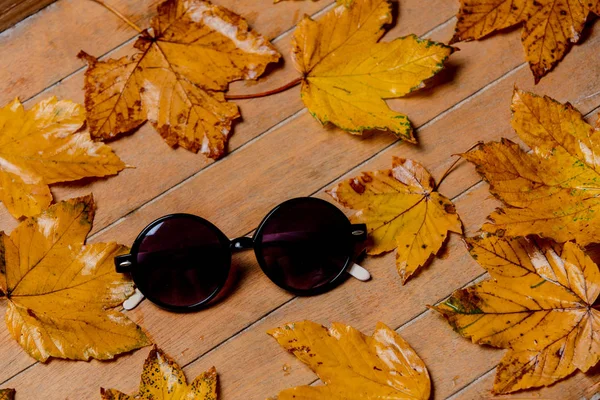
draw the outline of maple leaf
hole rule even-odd
[[[385,99],[401,97],[412,91],[423,87],[423,81],[433,76],[443,68],[444,62],[453,51],[452,47],[410,35],[385,43],[377,43],[385,31],[382,27],[392,21],[391,4],[386,0],[355,0],[348,5],[339,4],[316,22],[307,16],[299,23],[293,37],[292,56],[296,69],[302,73],[302,100],[310,112],[322,123],[330,122],[347,131],[357,133],[370,129],[389,130],[404,140],[415,142],[411,125],[406,115],[392,111],[386,104]]]
[[[476,165],[478,170],[490,184],[490,192],[503,201],[508,206],[494,212],[489,218],[494,222],[483,225],[483,231],[505,233],[509,236],[523,236],[531,234],[552,238],[559,242],[575,240],[582,245],[600,241],[600,176],[600,132],[586,123],[581,114],[569,104],[561,104],[547,97],[541,97],[515,89],[512,101],[513,120],[512,125],[520,137],[534,152],[528,153],[520,149],[518,145],[505,139],[483,145],[477,150],[466,153],[462,156]]]
[[[282,391],[278,396],[279,400],[294,399],[298,400],[319,399],[327,400],[334,399],[403,399],[424,400],[430,397],[430,379],[426,366],[409,344],[396,333],[379,321],[372,336],[367,336],[350,326],[334,322],[329,329],[310,321],[305,321],[285,325],[267,332],[285,349],[311,368],[325,384],[325,386],[302,386]]]
[[[158,15],[151,20],[151,30],[143,30],[135,45],[138,53],[115,60],[100,61],[84,52],[80,52],[79,57],[87,60],[89,66],[85,74],[85,104],[88,114],[87,118],[93,138],[107,139],[132,130],[149,120],[169,145],[174,147],[178,145],[194,152],[200,151],[211,158],[218,158],[224,153],[233,120],[239,117],[238,108],[234,103],[227,102],[223,93],[232,81],[243,79],[255,79],[263,73],[267,64],[278,60],[280,56],[268,40],[250,29],[244,19],[225,8],[200,0],[168,0],[158,6]]]
[[[600,292],[600,272],[597,265],[574,243],[568,242],[561,246],[544,239],[529,239],[525,238],[509,239],[485,234],[480,237],[466,239],[470,253],[491,275],[491,279],[457,291],[446,301],[434,308],[445,316],[449,322],[461,335],[471,338],[473,342],[509,349],[498,367],[493,389],[494,393],[507,393],[522,389],[549,385],[569,375],[578,369],[585,372],[600,361],[600,312],[592,307]]]
[[[578,42],[586,20],[590,11],[600,15],[600,2],[596,0],[583,1],[577,0],[461,0],[461,5],[457,17],[457,22],[454,36],[450,43],[479,39],[495,31],[523,23],[522,41],[526,54],[526,58],[534,75],[536,83],[559,63],[566,54],[573,43]]]
[[[52,357],[80,360],[99,359],[112,359],[116,355],[151,344],[141,328],[115,309],[134,292],[133,283],[114,271],[114,257],[127,252],[128,248],[114,243],[99,243],[84,245],[85,239],[91,228],[95,210],[92,196],[87,196],[61,202],[52,206],[37,216],[26,219],[9,235],[0,232],[0,297],[6,298],[8,305],[5,317],[9,332],[27,353],[36,359],[43,362]]]
[[[18,98],[0,110],[0,199],[15,218],[36,215],[49,206],[53,199],[48,184],[77,180],[87,177],[99,177],[116,174],[126,166],[106,144],[92,142],[88,132],[77,132],[85,121],[85,114],[82,106],[70,101],[59,101],[53,97],[37,103],[32,109],[26,111]]]
[[[217,400],[217,373],[214,367],[197,377],[189,386],[183,371],[174,361],[161,350],[154,346],[144,364],[139,390],[138,394],[131,396],[123,393],[114,389],[101,389],[102,400],[208,400]]]
[[[393,157],[392,169],[372,172],[363,172],[361,176],[343,181],[328,192],[334,199],[344,206],[359,211],[350,218],[353,223],[365,223],[372,241],[367,251],[369,255],[377,255],[397,248],[396,264],[403,283],[418,269],[424,265],[441,247],[446,239],[448,232],[462,233],[462,225],[452,202],[435,190],[435,182],[425,168],[416,161]]]
[[[14,400],[15,394],[15,390],[13,389],[0,389],[0,400]]]
[[[355,0],[336,0],[337,5],[338,4],[342,4],[348,6]],[[274,3],[278,3],[285,0],[274,0]],[[312,0],[314,2],[319,0]],[[294,0],[297,1],[301,1],[299,0]]]

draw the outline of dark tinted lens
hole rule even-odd
[[[230,261],[230,254],[226,238],[211,223],[190,215],[176,215],[151,224],[139,243],[135,268],[132,273],[137,287],[152,301],[169,307],[190,307],[202,303],[213,296],[222,288],[228,277]]]
[[[257,239],[260,245],[257,249],[257,257],[261,263],[264,271],[274,282],[285,288],[302,292],[316,289],[330,282],[339,276],[349,261],[352,251],[350,236],[350,223],[343,213],[334,206],[322,200],[306,198],[308,199],[297,199],[284,203],[268,216],[257,234]]]

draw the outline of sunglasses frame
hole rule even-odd
[[[215,233],[226,252],[226,277],[209,296],[202,301],[193,305],[185,306],[176,306],[165,303],[155,298],[151,294],[143,293],[146,298],[156,305],[169,311],[182,312],[195,311],[204,308],[219,295],[227,284],[232,270],[232,256],[234,252],[253,249],[256,259],[263,272],[274,284],[291,293],[301,296],[308,296],[320,294],[329,291],[339,284],[344,275],[353,264],[355,244],[366,241],[367,235],[367,228],[365,224],[352,224],[339,208],[324,200],[311,197],[301,197],[291,199],[279,204],[268,213],[259,224],[252,237],[243,236],[238,238],[230,239],[215,225],[209,221],[196,215],[185,213],[174,213],[163,216],[149,223],[137,236],[128,254],[116,256],[114,260],[116,272],[133,274],[137,264],[137,257],[140,245],[148,232],[164,221],[176,218],[186,218],[195,220],[203,224]],[[275,280],[268,274],[263,254],[262,237],[263,231],[269,219],[283,207],[303,202],[314,202],[328,207],[345,216],[347,222],[348,242],[348,253],[345,264],[338,274],[325,283],[317,287],[304,290],[292,288]]]

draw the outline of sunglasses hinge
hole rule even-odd
[[[352,235],[356,241],[365,241],[367,238],[367,228],[366,224],[352,224],[351,227],[351,231]]]
[[[116,272],[121,273],[125,273],[130,272],[133,258],[131,254],[125,254],[123,255],[115,256],[114,261],[116,269]]]
[[[241,237],[232,240],[230,246],[232,250],[237,251],[248,249],[250,249],[254,247],[254,243],[252,238],[246,237]]]

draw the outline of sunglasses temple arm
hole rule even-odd
[[[346,270],[346,272],[355,278],[361,281],[366,281],[370,280],[371,276],[368,270],[367,270],[361,266],[355,263],[352,266]]]
[[[127,299],[123,302],[123,308],[126,310],[132,310],[138,306],[145,298],[145,296],[136,288],[134,293]]]

